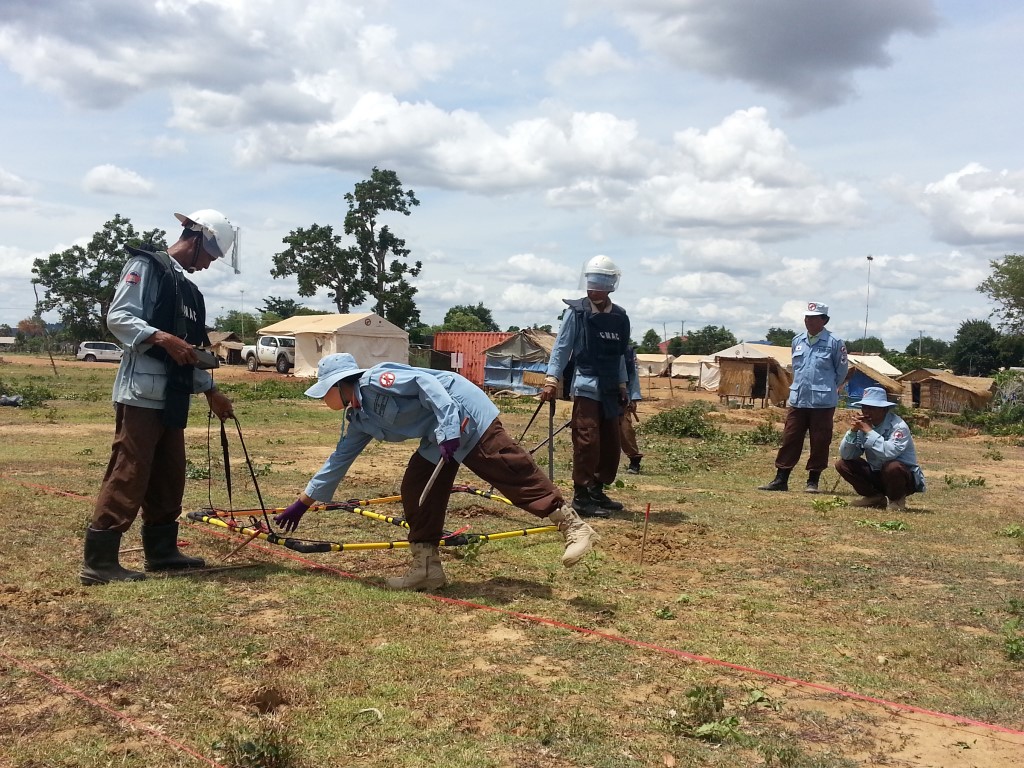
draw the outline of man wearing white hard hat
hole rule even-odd
[[[129,258],[122,270],[106,319],[108,330],[124,345],[124,353],[114,382],[115,434],[110,458],[84,542],[84,564],[79,579],[86,585],[142,580],[145,574],[120,567],[119,556],[121,537],[141,512],[143,521],[141,533],[147,572],[204,567],[204,560],[185,556],[177,548],[178,522],[184,490],[186,465],[184,435],[192,394],[204,393],[211,411],[223,420],[233,415],[231,400],[217,390],[208,369],[210,357],[196,348],[208,346],[204,297],[185,274],[206,270],[214,261],[227,257],[234,246],[236,232],[220,212],[204,208],[189,215],[175,214],[183,228],[179,239],[164,252],[127,247]]]
[[[844,341],[831,334],[825,327],[829,320],[829,306],[822,302],[808,302],[804,316],[805,332],[796,335],[791,344],[793,377],[782,441],[775,462],[777,473],[774,479],[758,489],[768,491],[788,491],[788,480],[802,453],[805,436],[809,436],[810,450],[806,466],[808,474],[805,492],[818,494],[820,473],[828,466],[829,450],[833,435],[833,420],[838,401],[838,389],[845,381],[848,370],[848,358]]]
[[[582,517],[608,517],[610,512],[621,510],[624,505],[607,497],[604,487],[614,482],[619,464],[621,417],[630,403],[630,380],[634,383],[635,399],[639,399],[639,387],[635,375],[630,379],[625,357],[630,341],[630,323],[626,310],[610,301],[610,295],[618,286],[621,272],[608,256],[600,255],[592,258],[584,265],[582,281],[588,295],[580,299],[562,301],[567,305],[549,360],[541,401],[550,401],[558,397],[559,386],[573,400],[571,425],[573,450],[572,476],[574,487],[573,507]]]
[[[461,463],[523,510],[556,524],[566,543],[561,562],[569,568],[590,551],[598,536],[571,508],[566,508],[560,491],[537,466],[530,453],[515,442],[502,427],[497,407],[481,389],[459,374],[386,362],[367,368],[360,367],[350,353],[336,353],[323,357],[318,364],[318,382],[306,391],[307,396],[320,399],[333,411],[345,410],[338,445],[296,501],[273,519],[288,532],[296,530],[303,516],[315,502],[330,502],[352,463],[374,438],[392,443],[419,438],[419,447],[410,457],[401,485],[402,505],[408,527],[412,564],[405,575],[386,579],[388,588],[414,591],[440,589],[447,584],[439,553],[448,501]]]
[[[925,491],[925,479],[917,458],[913,439],[907,424],[894,410],[895,402],[889,401],[885,390],[880,387],[869,387],[864,390],[861,400],[851,404],[860,408],[861,412],[852,416],[850,428],[840,442],[839,457],[834,466],[839,475],[852,485],[859,497],[850,505],[857,507],[884,508],[899,512],[905,510],[907,496]]]

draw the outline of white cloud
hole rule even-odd
[[[1024,236],[1024,170],[994,172],[977,163],[970,163],[958,171],[948,174],[938,181],[927,184],[916,198],[917,206],[928,219],[937,238],[954,245],[986,243],[1000,243],[1015,244]]]
[[[626,57],[620,54],[608,40],[601,37],[589,45],[565,54],[548,69],[548,77],[553,83],[560,84],[578,77],[593,78],[607,73],[627,71],[633,66]]]
[[[105,164],[93,168],[86,173],[82,181],[82,186],[86,191],[97,194],[110,195],[143,196],[151,194],[154,189],[153,183],[145,179],[136,172],[109,164]]]

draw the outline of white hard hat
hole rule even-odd
[[[581,288],[611,292],[618,287],[621,272],[613,261],[605,255],[597,255],[588,260],[584,266],[581,284]]]
[[[226,257],[235,243],[236,231],[227,218],[217,210],[211,209],[203,209],[187,215],[179,213],[174,214],[184,227],[203,234],[203,249],[214,259]]]

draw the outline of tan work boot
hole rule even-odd
[[[404,576],[386,579],[386,584],[389,589],[418,591],[440,589],[447,585],[447,580],[440,559],[438,546],[424,543],[411,543],[409,547],[412,557],[412,565]]]
[[[883,495],[877,495],[875,496],[862,496],[849,503],[851,507],[871,508],[886,509],[886,497]]]
[[[906,511],[906,497],[894,498],[889,499],[887,509],[891,512],[902,512]]]
[[[574,565],[586,555],[600,538],[591,526],[582,520],[573,509],[564,507],[555,511],[548,516],[548,520],[557,525],[558,529],[562,534],[566,544],[562,559],[563,566],[570,567]]]

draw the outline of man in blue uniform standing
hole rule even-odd
[[[887,508],[900,513],[906,509],[906,496],[925,491],[925,479],[917,460],[915,447],[908,425],[891,409],[897,404],[888,400],[886,391],[878,386],[865,389],[861,400],[851,405],[860,407],[861,413],[853,416],[850,427],[840,443],[839,457],[834,466],[841,477],[851,484],[860,497],[850,504],[856,507]]]
[[[390,442],[419,438],[419,448],[410,458],[400,488],[413,563],[406,575],[387,579],[389,589],[424,590],[442,588],[447,582],[440,560],[439,549],[448,502],[460,464],[466,466],[520,508],[557,526],[567,544],[561,560],[566,568],[575,564],[591,549],[598,535],[569,508],[565,508],[561,493],[536,464],[530,454],[510,437],[498,418],[500,412],[483,391],[459,374],[385,362],[364,370],[350,353],[337,353],[324,357],[318,364],[318,382],[306,391],[308,397],[319,398],[333,411],[345,410],[341,436],[335,449],[298,499],[274,519],[287,531],[294,531],[313,502],[329,502],[352,463],[373,438]]]
[[[196,347],[208,345],[203,295],[184,275],[207,269],[215,260],[229,256],[237,233],[223,214],[209,208],[188,215],[174,214],[184,227],[180,237],[165,253],[127,247],[130,257],[123,267],[106,319],[108,328],[126,348],[114,383],[115,435],[110,458],[84,542],[84,565],[79,578],[85,586],[144,579],[144,574],[119,566],[120,539],[141,511],[143,522],[141,533],[147,571],[203,567],[203,559],[184,556],[177,548],[178,523],[185,483],[186,461],[184,435],[192,394],[204,393],[210,408],[221,420],[232,417],[232,402],[216,389],[210,372],[200,368]]]
[[[792,359],[793,377],[782,441],[776,459],[777,474],[773,480],[758,489],[768,491],[788,491],[788,480],[802,453],[805,436],[810,435],[810,453],[807,463],[808,477],[805,492],[818,494],[820,473],[828,466],[829,449],[833,434],[833,420],[838,401],[838,390],[845,380],[848,370],[847,350],[843,341],[824,328],[829,320],[829,307],[821,302],[809,302],[804,319],[806,331],[795,336],[792,342]]]
[[[571,381],[568,393],[573,401],[571,428],[573,451],[572,477],[574,486],[573,508],[583,517],[608,517],[610,511],[622,510],[623,506],[606,495],[603,487],[614,482],[618,469],[620,445],[620,419],[630,400],[625,354],[630,340],[630,322],[625,310],[611,302],[610,295],[618,286],[621,273],[610,257],[600,255],[588,260],[583,272],[587,296],[577,300],[563,300],[567,307],[550,358],[545,383],[540,395],[542,401],[555,400],[560,382],[564,386]]]

